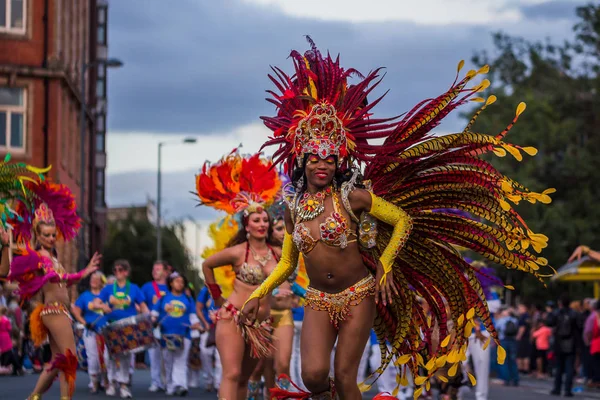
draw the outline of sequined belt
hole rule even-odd
[[[72,321],[72,318],[68,309],[63,303],[57,302],[52,302],[44,304],[43,308],[40,313],[41,317],[49,315],[53,315],[64,314],[70,318]]]
[[[355,306],[361,303],[366,297],[375,295],[376,287],[375,278],[370,274],[358,282],[354,285],[338,293],[328,293],[320,291],[309,286],[307,289],[305,298],[306,304],[312,309],[316,311],[327,311],[331,322],[337,330],[339,323],[345,320],[350,314],[350,306]]]

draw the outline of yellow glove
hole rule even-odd
[[[252,298],[262,298],[269,294],[276,288],[286,281],[286,280],[295,270],[298,262],[299,252],[293,242],[291,235],[286,232],[284,238],[282,249],[282,255],[276,267],[260,286],[253,292],[244,304],[244,307]]]
[[[380,261],[386,274],[390,272],[395,258],[404,245],[412,229],[412,220],[410,216],[399,207],[371,193],[372,204],[369,213],[377,219],[395,227],[388,244],[381,256]],[[386,279],[384,274],[382,280]]]

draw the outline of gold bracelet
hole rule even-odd
[[[581,248],[582,246],[582,252],[584,255],[588,255],[591,250],[589,246],[582,245]]]

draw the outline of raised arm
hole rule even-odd
[[[586,256],[586,255],[595,261],[600,262],[600,252],[598,251],[592,250],[587,246],[581,245],[576,248],[576,249],[572,254],[569,259],[568,261],[570,262],[575,260],[579,260],[582,256]]]

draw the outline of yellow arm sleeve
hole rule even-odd
[[[392,270],[392,266],[395,258],[404,245],[412,229],[412,220],[410,216],[399,207],[371,193],[372,204],[369,213],[379,220],[393,226],[394,228],[389,242],[381,256],[380,260],[386,274]]]
[[[293,242],[292,236],[288,233],[286,231],[282,248],[282,255],[276,267],[260,286],[252,293],[244,305],[253,298],[263,298],[284,282],[295,270],[297,266],[299,256],[299,252]]]

